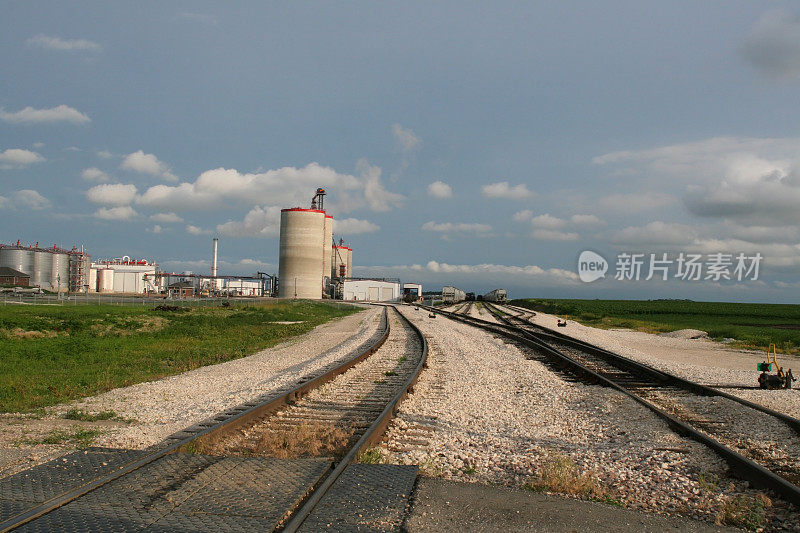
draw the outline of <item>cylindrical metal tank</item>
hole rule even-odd
[[[50,283],[53,291],[67,292],[69,289],[69,264],[70,259],[67,253],[51,253],[52,257],[52,263]]]
[[[98,288],[98,270],[95,268],[90,268],[88,278],[88,286],[89,284],[88,291],[91,292],[96,292]]]
[[[333,216],[325,214],[324,224],[325,222],[324,232],[323,257],[323,276],[331,276],[333,237]]]
[[[323,261],[322,253],[325,230],[325,212],[321,210],[297,208],[281,210],[279,262],[279,298],[305,298],[318,299],[322,298]]]
[[[0,266],[5,266],[24,273],[32,277],[33,270],[34,250],[13,247],[0,249]]]
[[[114,273],[113,269],[97,269],[97,292],[104,293],[109,293],[113,292],[114,277]]]
[[[49,290],[51,287],[52,263],[52,258],[53,254],[49,251],[38,249],[33,251],[33,270],[31,274],[31,285],[45,288]]]

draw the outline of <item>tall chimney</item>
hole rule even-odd
[[[212,278],[217,276],[218,268],[217,270],[218,247],[218,238],[213,238],[213,253],[211,267],[211,274]]]

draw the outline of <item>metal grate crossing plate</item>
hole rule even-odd
[[[91,448],[86,450],[74,452],[13,475],[0,479],[0,521],[8,519],[38,504],[48,500],[64,492],[78,487],[95,478],[109,473],[142,456],[145,452],[129,450],[116,450],[101,448]]]
[[[314,532],[322,530],[335,532],[370,531],[400,531],[419,468],[414,465],[390,465],[352,464],[343,472],[302,525],[301,532]]]
[[[330,467],[329,461],[314,459],[286,460],[270,458],[250,458],[216,457],[192,454],[174,453],[157,460],[19,528],[20,532],[41,532],[57,530],[66,532],[103,531],[240,531],[247,533],[273,529],[283,517],[286,510],[297,505]]]

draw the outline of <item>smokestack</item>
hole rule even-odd
[[[213,238],[213,252],[211,268],[211,276],[216,278],[217,274],[217,270],[218,246],[218,238]]]

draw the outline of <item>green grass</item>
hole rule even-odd
[[[353,307],[340,308],[317,302],[297,301],[238,307],[203,307],[164,311],[135,306],[0,306],[0,412],[26,411],[189,370],[242,357],[308,331],[328,320],[357,312]],[[274,324],[278,321],[301,322],[293,324]]]
[[[103,420],[107,420],[117,417],[116,413],[113,411],[103,411],[96,413],[91,413],[74,408],[64,413],[63,418],[65,419],[82,421],[91,422]]]
[[[85,429],[78,426],[75,426],[68,430],[60,429],[52,429],[45,437],[38,439],[23,439],[21,443],[28,444],[72,444],[79,448],[85,448],[91,446],[96,437],[103,433],[101,430],[89,429]]]
[[[800,305],[782,304],[756,304],[713,302],[698,302],[683,300],[656,300],[650,301],[528,299],[524,300],[512,300],[512,304],[538,311],[568,317],[587,325],[604,328],[627,328],[655,333],[687,329],[697,329],[705,331],[714,339],[733,338],[737,347],[766,350],[770,343],[775,343],[781,353],[800,353]]]

